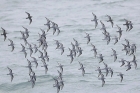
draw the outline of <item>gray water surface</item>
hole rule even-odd
[[[15,42],[15,50],[11,53],[11,47],[7,46],[11,43],[7,39],[4,43],[2,35],[0,38],[0,69],[0,93],[56,93],[56,88],[53,87],[54,81],[52,78],[58,76],[57,70],[60,69],[56,67],[58,62],[64,65],[63,79],[65,85],[62,91],[60,89],[60,93],[98,93],[140,93],[140,67],[139,63],[140,59],[140,51],[139,49],[140,45],[139,41],[140,35],[140,11],[140,0],[1,0],[0,7],[0,26],[6,29],[8,33],[7,37]],[[46,40],[49,46],[47,50],[50,60],[47,64],[49,69],[47,74],[45,74],[44,68],[40,67],[43,65],[40,59],[38,59],[39,65],[37,69],[33,63],[33,71],[35,71],[37,78],[37,80],[34,88],[31,87],[31,83],[27,81],[30,79],[29,74],[28,68],[25,67],[28,65],[27,59],[32,60],[29,54],[29,50],[27,58],[25,58],[23,53],[20,52],[22,48],[20,44],[24,44],[23,40],[20,39],[21,35],[20,31],[24,31],[23,26],[29,29],[30,33],[29,32],[30,37],[28,39],[29,43],[34,43],[38,44],[37,40],[39,37],[38,33],[41,33],[40,28],[47,30],[47,27],[43,25],[46,23],[45,16],[51,20],[59,25],[61,31],[60,35],[53,35],[53,30],[51,29],[47,34]],[[138,66],[136,70],[132,65],[132,70],[126,71],[127,67],[120,67],[121,63],[119,63],[119,59],[123,58],[127,60],[132,60],[133,56],[124,55],[126,53],[121,51],[123,47],[121,44],[125,42],[124,38],[130,40],[130,44],[135,43],[137,46],[137,50],[136,54]],[[111,79],[110,74],[106,77],[104,87],[101,87],[101,81],[97,77],[99,73],[95,71],[99,65],[102,69],[104,67],[103,63],[99,63],[98,59],[94,57],[90,43],[92,43],[96,46],[98,54],[104,54],[104,62],[108,64],[109,67],[113,68],[114,74]],[[122,36],[118,43],[115,46],[112,39],[108,46],[105,41],[102,40],[104,37],[101,30],[100,31],[101,25],[99,21],[98,25],[96,29],[94,27],[94,22],[91,21],[93,18],[92,12],[97,15],[97,18],[103,22],[106,26],[109,33],[113,36],[118,35],[117,30],[116,24],[122,28],[123,32]],[[70,64],[70,58],[66,56],[69,54],[68,48],[71,48],[71,42],[74,42],[73,39],[74,38],[79,42],[81,47],[83,50],[83,54],[79,57],[75,58],[72,64]],[[59,41],[64,44],[65,50],[64,54],[60,55],[61,51],[55,49],[56,47],[54,39]],[[125,31],[126,27],[122,25],[125,23],[124,18],[132,21],[134,28],[129,32]],[[112,52],[111,47],[117,51],[118,57],[117,61],[113,63],[113,57],[111,57]],[[84,64],[86,73],[84,77],[83,77],[79,68],[80,67],[78,61]],[[33,17],[33,22],[29,26],[29,20],[26,20],[27,15],[25,11],[29,12]],[[112,28],[110,23],[106,22],[107,18],[106,15],[110,15],[114,21],[114,27]],[[10,80],[10,76],[6,75],[9,73],[7,67],[9,67],[13,70],[14,78],[12,82]],[[86,36],[85,32],[89,33],[91,37],[91,41],[88,45],[86,44],[87,40],[84,37]],[[116,75],[121,71],[124,75],[124,79],[122,83],[120,81],[120,77]],[[31,56],[38,58],[40,56],[39,52]],[[38,49],[41,50],[41,48]]]

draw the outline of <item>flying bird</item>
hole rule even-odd
[[[12,40],[8,39],[10,41],[10,45],[7,45],[12,47],[11,53],[13,51],[15,47],[14,48],[14,44]]]
[[[97,20],[98,20],[96,15],[93,13],[92,14],[94,17],[94,19],[90,21],[94,21],[95,23],[95,28],[96,28],[98,24]]]
[[[3,32],[4,33],[0,34],[4,36],[4,42],[6,40],[7,34],[6,30],[5,29],[1,27],[1,28]]]
[[[6,74],[11,76],[11,83],[14,77],[13,74],[14,74],[10,68],[8,67],[7,67],[9,71],[9,74]]]
[[[25,19],[29,19],[30,22],[29,25],[32,23],[32,17],[28,12],[24,12],[29,16]]]
[[[110,19],[106,21],[109,22],[110,22],[113,28],[113,22],[112,18],[108,15],[106,16]]]
[[[120,76],[121,80],[122,83],[123,77],[124,74],[120,73],[116,76]]]
[[[122,25],[126,25],[126,31],[128,31],[129,27],[129,21],[125,19],[124,20],[126,23]]]
[[[119,33],[119,40],[121,38],[122,34],[123,29],[122,31],[121,29],[117,24],[117,26],[119,30],[120,31],[116,31]]]

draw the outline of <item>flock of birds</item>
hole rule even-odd
[[[39,52],[40,54],[39,59],[41,59],[43,66],[45,70],[45,74],[47,74],[48,70],[48,66],[46,63],[47,60],[49,63],[49,57],[47,52],[48,44],[46,40],[46,32],[47,32],[51,29],[53,29],[53,36],[57,31],[57,35],[59,35],[60,31],[60,30],[57,24],[45,17],[47,21],[46,25],[48,29],[45,32],[43,29],[39,29],[42,31],[42,34],[39,34],[39,39],[37,40],[39,44],[39,47],[37,44],[33,44],[29,43],[27,39],[28,39],[29,35],[29,31],[27,28],[23,27],[26,30],[24,31],[20,31],[20,32],[22,36],[20,39],[22,39],[25,43],[26,44],[21,44],[22,48],[23,49],[19,52],[23,52],[26,59],[27,53],[27,48],[30,52],[30,56],[33,60],[31,61],[27,59],[28,64],[29,74],[30,80],[28,81],[32,83],[32,88],[34,87],[36,80],[36,75],[34,71],[32,69],[32,63],[35,63],[37,69],[38,65],[38,59],[32,56],[33,53],[35,53]],[[87,39],[87,44],[91,44],[92,49],[90,50],[94,52],[94,57],[99,59],[99,63],[103,63],[105,67],[104,68],[96,67],[98,68],[94,71],[98,71],[98,79],[102,81],[102,87],[104,86],[105,82],[105,76],[108,76],[108,73],[111,73],[111,78],[113,75],[113,69],[109,67],[108,66],[104,61],[104,56],[101,54],[99,54],[97,53],[97,49],[94,44],[90,43],[90,36],[91,38],[90,34],[86,33],[86,35],[87,36],[83,37]],[[126,60],[122,58],[119,62],[121,62],[122,63],[120,67],[124,66],[124,64],[127,68],[126,71],[130,70],[133,62],[136,70],[137,66],[137,61],[135,56],[136,50],[136,44],[130,44],[128,40],[126,39],[125,38],[126,44],[122,44],[124,48],[121,50],[126,52],[126,55],[133,55],[133,59],[130,61]],[[107,43],[107,45],[109,44],[111,39],[113,39],[115,40],[114,45],[119,41],[122,35],[123,30],[117,24],[118,31],[116,31],[119,35],[112,38],[111,37],[109,32],[107,32],[105,24],[101,21],[100,22],[102,26],[103,27],[99,30],[103,30],[104,39]],[[72,49],[68,48],[70,53],[70,54],[66,55],[71,58],[70,63],[72,63],[74,59],[74,57],[80,57],[78,56],[82,55],[82,48],[80,47],[80,43],[75,39],[73,38],[74,42],[73,44],[71,41]],[[58,77],[54,78],[55,84],[52,86],[57,88],[57,93],[61,90],[60,89],[62,90],[64,86],[63,73],[63,65],[59,63],[58,64],[57,68],[58,67],[61,69],[56,71],[58,71]],[[57,40],[54,40],[56,44],[56,49],[62,50],[61,51],[61,56],[64,52],[65,48],[62,43]],[[126,26],[126,31],[129,31],[133,29],[133,25],[131,21],[124,19],[125,23],[122,25]],[[79,61],[80,68],[78,69],[82,71],[82,76],[86,75],[85,74],[85,69],[84,65],[80,62]],[[98,21],[97,16],[93,13],[92,12],[94,19],[90,21],[96,22],[95,23],[95,30],[98,25]],[[11,52],[14,51],[15,47],[15,46],[14,42],[10,39],[8,39],[10,42],[9,46],[11,47]],[[11,76],[11,83],[14,77],[14,74],[11,68],[9,67],[7,67],[9,71],[9,74],[6,74]],[[1,28],[3,32],[4,33],[0,34],[4,36],[4,42],[7,38],[7,34],[9,34],[5,29],[1,27]],[[114,58],[114,63],[117,59],[117,52],[112,47],[112,52],[113,52],[111,56],[115,57]],[[113,19],[109,16],[107,14],[108,20],[106,21],[111,23],[112,28],[114,27],[114,23]],[[32,22],[32,17],[28,12],[24,12],[29,16],[25,19],[29,19],[30,22],[28,23],[31,24]],[[118,75],[121,79],[120,81],[122,82],[124,74],[120,72]],[[38,49],[41,47],[42,47],[42,51]],[[104,77],[103,71],[105,71],[105,75]],[[99,55],[98,57],[97,54]]]

